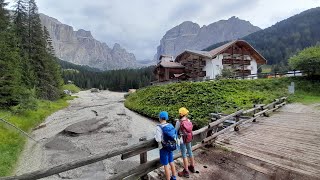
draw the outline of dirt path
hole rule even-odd
[[[46,119],[45,123],[45,127],[35,130],[32,134],[39,143],[37,144],[31,141],[27,142],[26,147],[19,162],[16,170],[16,174],[20,174],[40,169],[46,167],[74,160],[90,155],[104,152],[131,144],[137,143],[140,137],[145,136],[149,138],[153,137],[155,127],[156,123],[133,112],[125,108],[123,104],[124,100],[124,93],[120,93],[105,91],[98,93],[92,93],[89,91],[83,91],[77,94],[79,98],[72,100],[69,107],[55,113]],[[138,164],[138,157],[130,159],[126,161],[120,161],[120,157],[115,157],[110,159],[87,166],[46,178],[44,179],[105,179],[110,176],[131,166]]]

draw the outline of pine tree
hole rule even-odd
[[[16,2],[13,19],[15,33],[18,39],[19,52],[22,60],[22,66],[23,70],[22,75],[22,83],[28,88],[33,88],[35,85],[35,76],[33,71],[31,62],[29,58],[29,53],[28,49],[29,41],[29,33],[28,12],[28,4],[27,0],[17,0]]]
[[[12,27],[10,26],[9,13],[5,8],[8,4],[3,1],[5,0],[0,0],[0,107],[4,107],[13,106],[18,104],[20,100],[22,92],[20,85],[21,70],[20,67],[20,59],[18,49],[16,46],[15,37],[12,31]]]
[[[52,40],[50,36],[49,32],[46,26],[45,25],[43,29],[44,31],[44,37],[46,41],[47,45],[47,51],[51,56],[55,56],[55,51],[53,45]]]
[[[28,20],[29,30],[28,28],[29,33],[29,37],[28,48],[29,58],[32,64],[36,79],[35,84],[38,96],[39,97],[44,99],[53,100],[59,98],[62,79],[59,70],[60,69],[54,57],[48,52],[47,48],[48,44],[46,38],[48,38],[43,31],[39,15],[37,6],[34,0],[29,0],[29,15]]]

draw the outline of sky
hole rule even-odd
[[[36,0],[40,12],[55,18],[65,24],[73,26],[75,30],[80,29],[90,30],[95,39],[107,43],[109,47],[113,47],[113,43],[118,43],[128,51],[135,54],[137,60],[152,59],[155,54],[161,39],[168,30],[178,25],[184,21],[191,21],[197,23],[201,26],[210,24],[223,19],[228,19],[233,16],[249,21],[254,25],[264,29],[284,19],[308,9],[320,6],[320,0],[225,0],[221,1],[213,0],[95,0],[91,1],[85,0]],[[7,2],[12,2],[15,0],[7,0]]]

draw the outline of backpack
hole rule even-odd
[[[163,139],[162,144],[163,148],[164,148],[169,151],[173,151],[177,149],[177,142],[176,144],[177,134],[176,129],[174,128],[172,124],[167,124],[169,125],[163,126],[159,125],[162,130],[163,134]]]
[[[188,143],[192,141],[193,139],[193,131],[192,133],[193,126],[192,122],[187,119],[188,120],[185,120],[181,121],[180,128],[180,135],[182,136],[183,142],[184,143]]]

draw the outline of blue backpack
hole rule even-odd
[[[169,151],[173,151],[177,149],[177,145],[176,141],[177,137],[177,132],[175,128],[174,128],[172,124],[167,124],[169,125],[163,126],[159,125],[162,130],[163,134],[163,139],[162,144],[163,148],[164,148]]]

